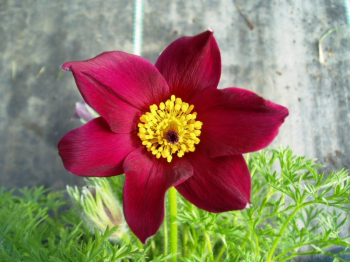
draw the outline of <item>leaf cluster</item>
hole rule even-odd
[[[86,262],[109,261],[122,261],[125,259],[132,258],[136,261],[142,261],[145,256],[145,250],[137,247],[130,243],[122,246],[112,244],[107,240],[119,227],[108,228],[102,233],[97,230],[92,234],[83,226],[79,217],[73,209],[69,209],[69,202],[65,201],[63,197],[63,192],[50,192],[42,187],[19,190],[19,195],[15,195],[14,190],[6,191],[3,187],[0,191],[0,204],[1,208],[0,219],[0,261],[18,261],[29,262],[48,261],[52,262],[65,261],[82,261]]]
[[[350,178],[347,171],[343,170],[333,172],[326,176],[322,173],[318,173],[319,165],[313,160],[293,155],[291,148],[280,148],[276,150],[265,150],[251,155],[248,164],[252,177],[252,206],[242,211],[237,211],[220,214],[212,214],[198,209],[182,200],[182,211],[178,218],[179,223],[195,229],[189,232],[191,241],[187,243],[193,252],[203,255],[198,258],[183,258],[184,261],[292,261],[298,257],[322,255],[324,257],[334,258],[340,261],[348,261],[350,257],[350,236],[344,236],[344,229],[350,213],[350,202],[349,198]],[[205,239],[205,234],[210,234],[213,253],[208,255],[208,245]],[[202,250],[193,251],[193,248]]]
[[[169,220],[166,213],[164,226],[143,246],[130,231],[119,242],[111,243],[107,239],[119,229],[115,227],[101,232],[96,229],[91,230],[91,224],[85,222],[83,211],[64,200],[63,192],[51,192],[42,187],[19,190],[19,196],[12,191],[0,190],[0,261],[158,261],[167,261],[175,255],[183,262],[222,261],[269,261],[295,261],[298,257],[320,255],[340,261],[349,261],[350,251],[350,236],[344,236],[344,230],[350,211],[350,202],[349,198],[350,178],[347,171],[343,170],[326,175],[318,172],[319,165],[313,160],[293,155],[291,148],[280,148],[275,150],[265,150],[250,155],[248,164],[252,177],[252,205],[244,210],[215,214],[200,210],[179,196],[177,221],[179,229],[179,245],[178,254],[171,254],[169,250],[168,231]],[[109,182],[117,198],[122,201],[123,176],[105,178]]]

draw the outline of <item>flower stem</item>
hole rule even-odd
[[[154,239],[151,239],[151,246],[152,254],[153,258],[156,258],[157,254],[156,253],[156,248]]]
[[[220,261],[222,256],[226,250],[226,246],[224,245],[223,245],[218,255],[215,260],[215,262],[219,262]]]
[[[274,259],[272,259],[273,254],[277,246],[282,235],[284,231],[285,230],[292,219],[300,209],[302,207],[298,206],[297,206],[293,212],[289,217],[281,229],[278,235],[273,243],[272,247],[269,252],[266,261],[269,262],[274,261]]]
[[[187,257],[187,253],[188,237],[188,230],[189,230],[187,226],[185,225],[184,224],[183,237],[183,257]]]
[[[213,252],[210,238],[209,234],[204,230],[206,229],[203,229],[207,245],[208,250],[210,254],[210,261],[214,261]]]
[[[177,244],[178,238],[178,225],[176,224],[177,210],[177,193],[176,189],[173,187],[171,188],[170,188],[168,193],[169,201],[169,217],[170,237],[170,252],[174,255],[176,255],[171,258],[171,262],[176,262],[177,260],[177,254],[178,242]]]
[[[167,256],[168,254],[168,235],[167,220],[166,211],[165,209],[164,220],[163,224],[164,228],[164,256]]]

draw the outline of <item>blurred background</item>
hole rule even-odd
[[[200,0],[196,1],[144,0],[142,56],[154,63],[162,50],[175,39],[185,35],[196,35],[211,26],[222,53],[222,77],[219,87],[240,87],[253,91],[266,98],[289,108],[290,115],[280,130],[280,134],[271,146],[289,145],[296,154],[318,159],[320,163],[326,165],[325,172],[350,167],[350,41],[350,18],[347,12],[348,0],[254,0]],[[79,121],[72,119],[75,111],[75,102],[82,100],[71,73],[60,71],[60,65],[67,61],[89,59],[105,51],[118,50],[133,53],[134,1],[122,0],[86,1],[0,0],[0,185],[8,188],[41,185],[61,190],[68,184],[84,185],[83,179],[68,173],[64,168],[57,152],[57,143],[68,131],[81,125]],[[323,40],[321,58],[319,51],[319,39],[331,29],[336,30]]]

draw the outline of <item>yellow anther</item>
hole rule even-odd
[[[184,154],[184,152],[183,151],[179,151],[177,154],[178,157],[182,157]]]
[[[192,105],[190,106],[189,107],[186,112],[187,114],[191,112],[193,110],[194,106]]]
[[[187,122],[188,121],[192,119],[192,114],[188,114],[186,117]]]
[[[138,134],[143,144],[152,155],[159,159],[161,157],[166,158],[168,162],[171,162],[174,156],[181,157],[186,153],[195,151],[195,145],[200,142],[199,137],[201,133],[200,129],[202,128],[203,123],[199,121],[195,121],[197,114],[196,112],[191,113],[194,108],[194,106],[184,102],[173,94],[170,99],[157,105],[155,104],[150,106],[150,111],[141,116],[138,125],[139,130]]]
[[[194,127],[197,129],[200,129],[202,125],[203,124],[199,121],[197,121],[194,123]]]

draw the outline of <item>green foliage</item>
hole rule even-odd
[[[204,261],[290,261],[299,256],[321,254],[336,258],[336,261],[346,261],[343,255],[350,254],[350,236],[345,237],[341,234],[350,212],[350,202],[349,198],[350,178],[346,171],[333,172],[327,176],[318,173],[319,166],[314,161],[293,155],[291,149],[265,150],[258,153],[251,154],[248,165],[252,176],[252,205],[245,210],[214,214],[198,209],[179,196],[177,224],[179,228],[179,261],[187,262]],[[63,192],[50,192],[42,187],[20,190],[20,196],[16,196],[13,191],[0,190],[0,261],[158,261],[167,261],[175,254],[170,254],[166,239],[169,233],[164,227],[143,246],[129,231],[119,242],[111,243],[107,239],[117,231],[118,226],[99,232],[97,226],[93,232],[90,223],[85,223],[83,209],[78,209],[65,200]],[[124,176],[103,178],[109,182],[117,199],[121,201]],[[334,247],[344,247],[337,253],[331,253]],[[75,194],[79,195],[78,189],[74,189]]]
[[[206,232],[210,234],[214,252],[215,261],[292,261],[294,257],[321,254],[337,258],[341,261],[346,261],[341,255],[350,254],[350,236],[341,238],[339,234],[347,220],[350,212],[349,190],[350,186],[350,178],[346,171],[333,172],[326,177],[316,171],[320,166],[316,164],[314,160],[308,160],[304,157],[294,156],[288,147],[287,149],[265,150],[251,155],[248,165],[252,176],[252,206],[242,211],[237,211],[220,214],[213,214],[197,209],[185,201],[182,201],[182,211],[178,218],[179,223],[193,229],[187,231],[191,240],[187,242],[189,253],[201,254],[200,258],[182,258],[183,261],[210,261],[205,236]],[[342,252],[336,254],[330,252],[330,247],[344,247]],[[186,257],[189,254],[182,254]]]
[[[63,200],[63,192],[50,192],[42,187],[37,188],[20,190],[20,196],[14,196],[13,190],[7,192],[3,189],[0,190],[0,204],[1,208],[0,219],[0,261],[18,261],[29,262],[48,261],[52,262],[65,261],[82,261],[86,262],[105,261],[122,261],[127,258],[132,258],[136,261],[141,261],[145,255],[143,248],[140,249],[132,244],[125,244],[121,246],[110,243],[107,238],[117,231],[118,227],[107,229],[102,233],[96,230],[93,235],[84,228],[79,217],[73,209],[68,209],[69,203]]]

